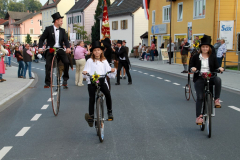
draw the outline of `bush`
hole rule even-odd
[[[92,43],[88,41],[84,41],[84,43],[88,45]]]

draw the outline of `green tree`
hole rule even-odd
[[[15,2],[11,0],[10,1],[8,5],[8,11],[23,12],[25,11],[24,6],[25,5],[21,2]]]
[[[0,18],[4,18],[6,13],[8,9],[8,0],[0,0]]]
[[[95,15],[94,17],[95,21],[94,26],[93,24],[91,31],[92,29],[92,42],[100,40],[100,21],[98,17],[102,14],[103,10],[103,0],[98,0],[98,4],[96,9],[95,11]],[[106,0],[108,6],[110,6],[110,0]]]
[[[84,29],[84,26],[80,26],[76,24],[73,25],[73,29],[76,33],[80,34],[81,40],[82,38],[84,42],[85,39],[88,39],[87,33]]]
[[[32,39],[30,35],[31,34],[27,34],[26,39],[25,37],[25,41],[27,44],[31,44],[32,43]]]

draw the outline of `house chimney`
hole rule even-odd
[[[29,13],[29,10],[27,10],[27,13]]]

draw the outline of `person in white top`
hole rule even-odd
[[[87,73],[92,76],[96,73],[96,74],[100,75],[104,75],[111,71],[111,73],[107,75],[110,78],[115,78],[116,76],[116,70],[115,68],[111,68],[108,62],[104,56],[103,49],[104,51],[104,49],[99,41],[96,41],[93,45],[90,51],[91,52],[93,53],[91,57],[92,58],[89,58],[83,70],[83,74],[85,78],[86,78],[88,83],[89,101],[89,113],[85,113],[85,119],[90,127],[93,127],[94,112],[95,96],[96,91],[97,87],[95,84],[93,84],[89,76],[85,76],[87,75]],[[112,119],[113,121],[112,108],[112,101],[106,78],[105,78],[104,82],[100,82],[101,87],[101,92],[105,95],[108,112],[108,119]]]
[[[171,64],[172,61],[170,60],[173,58],[173,54],[175,46],[175,45],[172,41],[171,39],[171,53],[170,50],[170,44],[167,45],[168,54],[169,58],[169,62],[167,63]]]
[[[138,51],[139,55],[139,59],[140,58],[142,51],[142,46],[140,42],[139,44]],[[136,56],[135,57],[136,59]]]
[[[209,72],[216,72],[216,70],[223,72],[224,69],[218,66],[216,55],[212,51],[213,47],[211,44],[211,37],[206,35],[204,35],[204,36],[201,40],[200,49],[200,53],[193,56],[189,66],[192,72],[200,71],[202,73],[209,75]],[[196,109],[196,124],[198,124],[198,125],[203,123],[203,116],[201,110],[202,110],[203,98],[204,91],[205,85],[205,81],[203,77],[198,75],[200,74],[199,73],[195,73],[193,79],[196,92],[197,96]],[[215,92],[214,96],[215,107],[217,108],[221,108],[220,99],[219,101],[221,90],[221,78],[216,76],[217,77],[211,78],[210,79],[210,83],[215,85]]]

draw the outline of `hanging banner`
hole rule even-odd
[[[70,33],[70,41],[75,41],[76,39],[76,33]]]
[[[191,44],[192,42],[192,22],[188,22],[188,43]]]
[[[108,11],[108,7],[106,1],[107,0],[104,0],[104,6],[103,13],[102,22],[102,26],[101,30],[103,38],[110,38],[110,27],[109,22]]]
[[[227,49],[233,49],[233,35],[234,25],[234,21],[220,21],[220,39],[224,39],[225,41],[225,43],[227,47]]]

